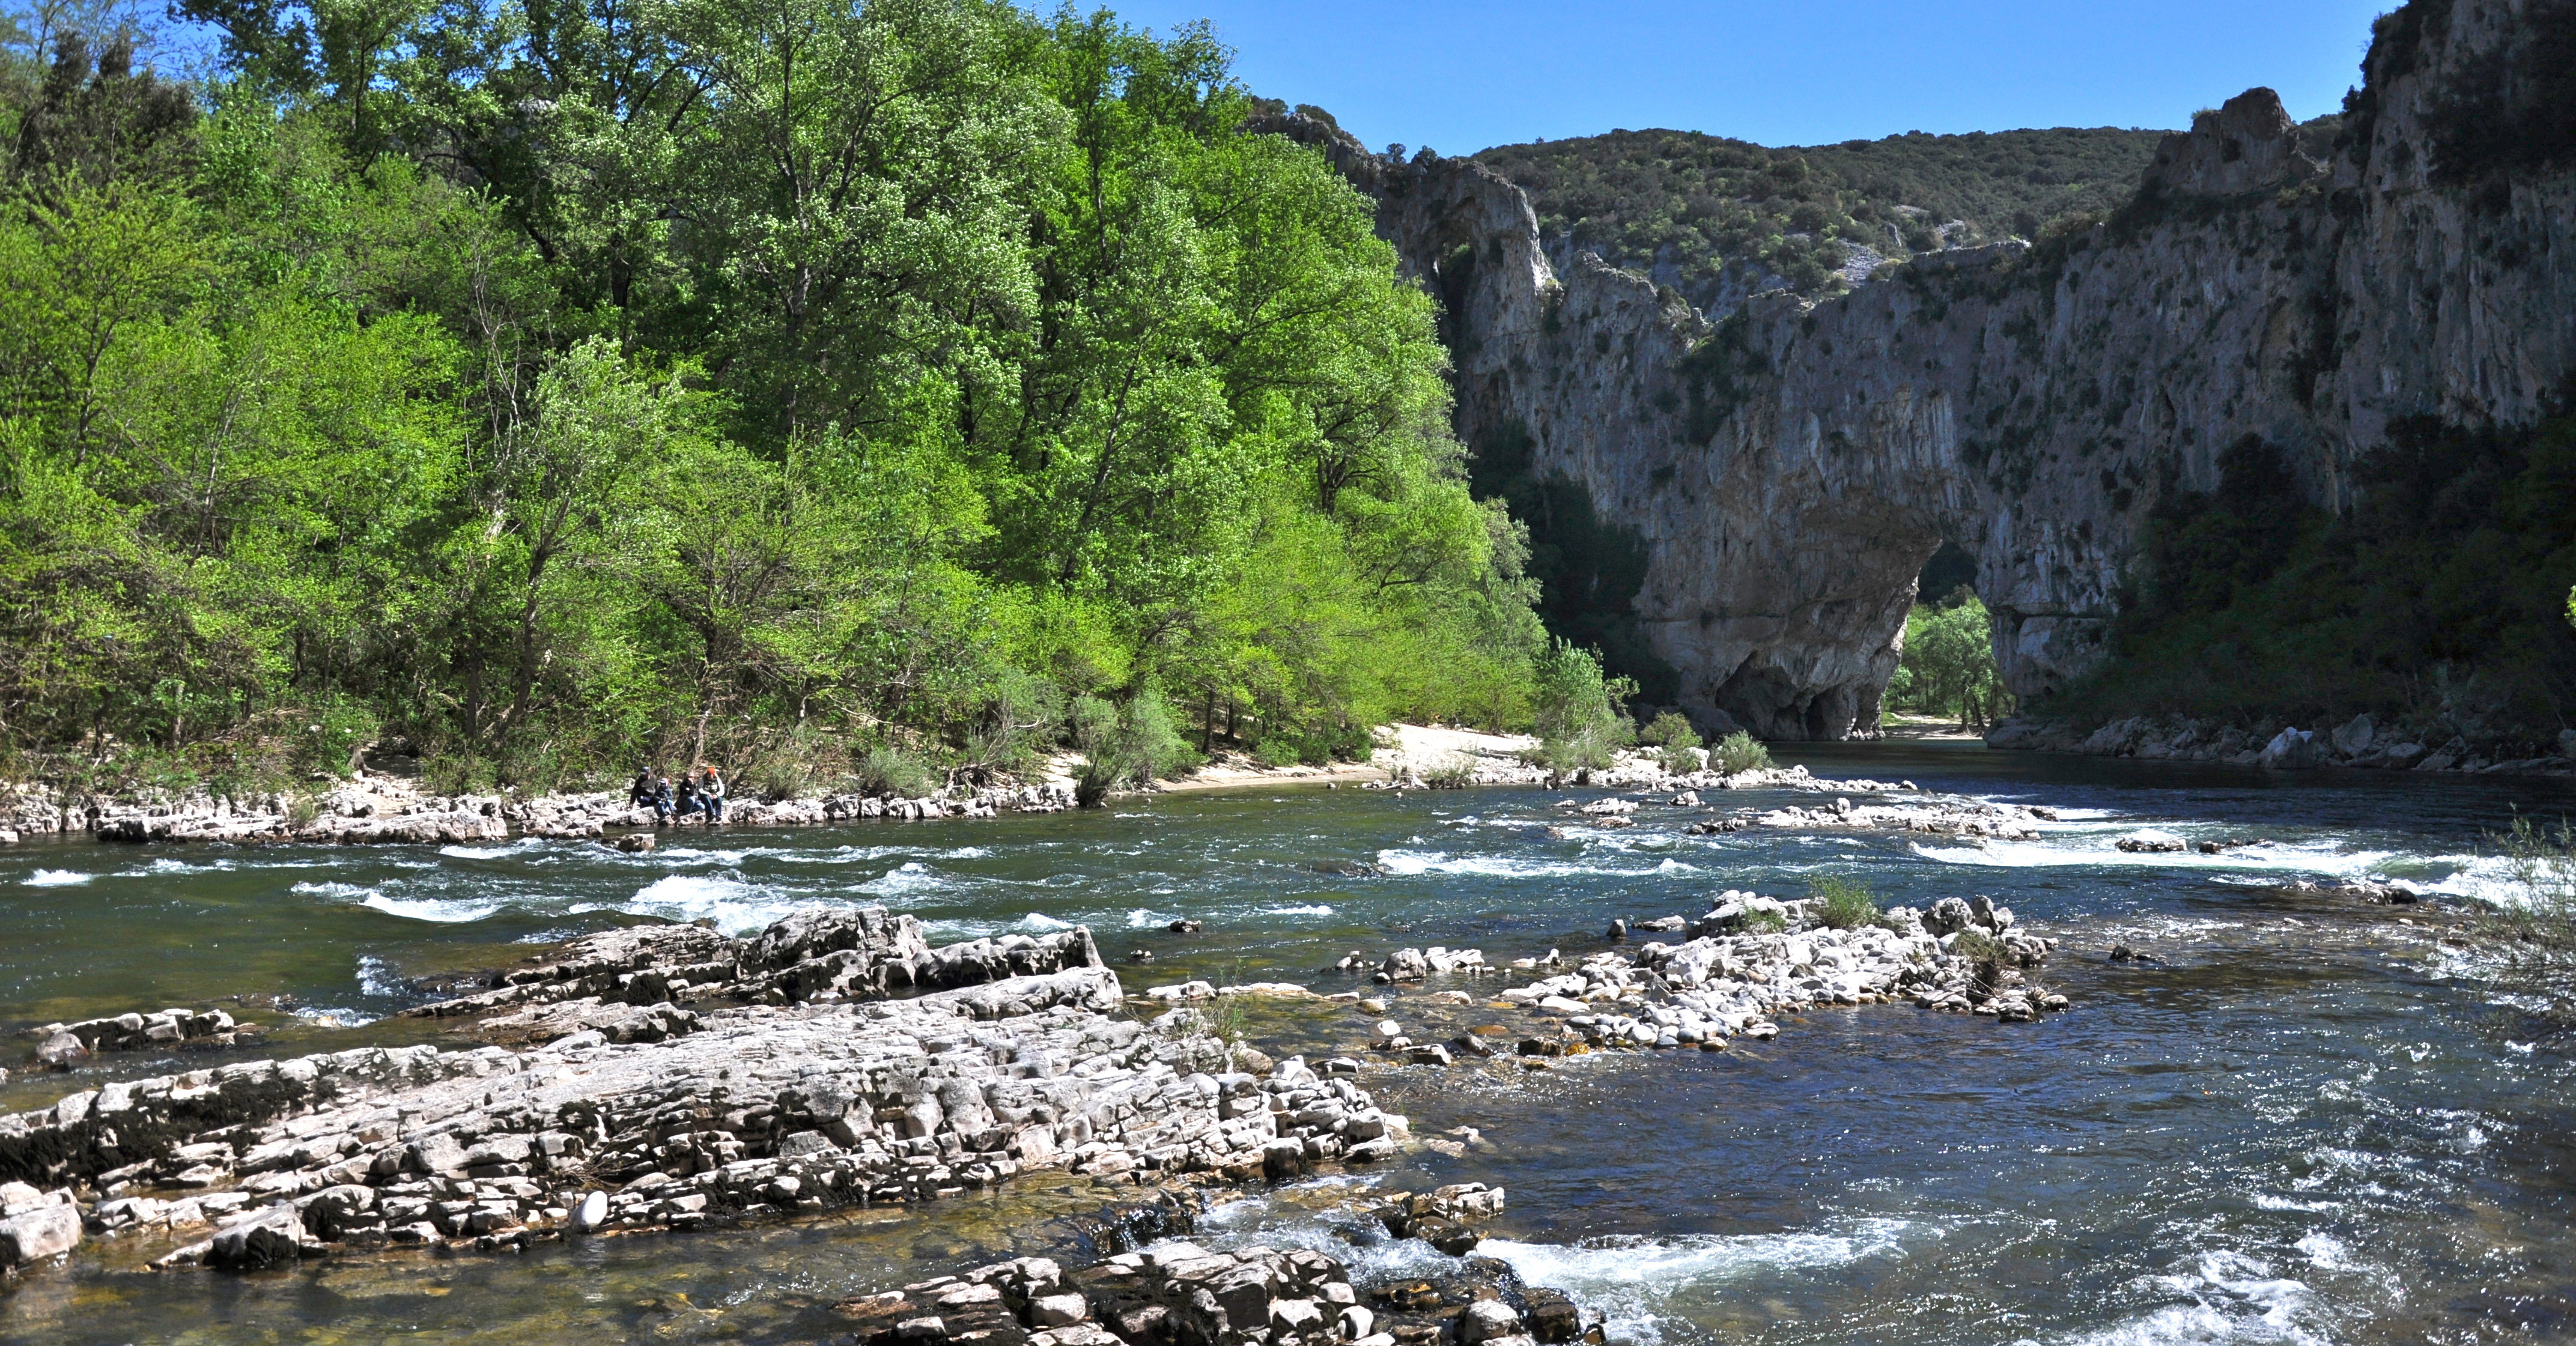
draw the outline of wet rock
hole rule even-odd
[[[2283,729],[2266,744],[2257,759],[2256,765],[2267,770],[2312,770],[2324,765],[2324,756],[2315,733],[2293,727]]]
[[[656,838],[652,833],[638,832],[619,836],[613,843],[615,849],[620,852],[629,853],[647,853],[655,850]]]
[[[279,1203],[223,1226],[205,1246],[200,1259],[205,1265],[225,1270],[242,1271],[258,1270],[298,1259],[312,1241],[308,1237],[303,1216],[290,1204]]]
[[[1523,1328],[1521,1317],[1510,1305],[1499,1299],[1484,1299],[1468,1304],[1458,1318],[1458,1340],[1468,1346],[1522,1334]]]
[[[1202,931],[1202,921],[1184,918],[1171,921],[1166,928],[1170,934],[1194,934]]]
[[[2153,829],[2142,829],[2115,841],[2115,849],[2125,853],[2178,853],[2189,849],[2188,843],[2181,837],[2169,832]]]
[[[0,1220],[0,1271],[14,1270],[40,1260],[70,1251],[83,1239],[82,1215],[67,1192],[53,1194],[54,1198],[20,1208]]]
[[[63,1030],[56,1030],[39,1043],[35,1053],[35,1062],[42,1068],[60,1071],[69,1070],[92,1055],[90,1048],[75,1035]]]

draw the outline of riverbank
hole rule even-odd
[[[2530,738],[2470,738],[2457,733],[2410,731],[2362,713],[2338,725],[2303,728],[2272,720],[2244,724],[2177,716],[2137,716],[2106,722],[2017,716],[1984,734],[1986,745],[1997,749],[2069,752],[2095,756],[2215,763],[2283,770],[2343,769],[2576,778],[2576,729],[2560,731],[2552,743]]]
[[[651,810],[632,806],[623,791],[442,795],[425,790],[417,766],[358,770],[314,796],[228,796],[200,787],[178,792],[146,791],[111,797],[71,795],[46,785],[12,785],[0,810],[0,845],[26,838],[87,833],[103,841],[470,845],[518,838],[601,839],[613,833],[693,834],[715,828],[809,827],[861,821],[920,821],[1056,813],[1074,808],[1081,757],[1053,757],[1026,781],[945,789],[918,798],[835,791],[781,799],[731,798],[722,824],[691,816],[662,824]],[[1285,786],[1346,785],[1388,788],[1543,785],[1555,777],[1524,759],[1537,740],[1444,726],[1389,725],[1369,763],[1272,766],[1241,754],[1225,754],[1183,776],[1153,782],[1136,793],[1167,794]],[[1581,783],[1616,788],[1727,788],[1730,777],[1705,771],[1673,776],[1652,752],[1627,752],[1607,771],[1581,773]],[[1763,768],[1732,778],[1739,789],[1794,779]]]

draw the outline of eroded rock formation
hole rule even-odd
[[[2349,502],[2351,471],[2397,417],[2428,413],[2464,423],[2529,423],[2576,370],[2576,180],[2565,172],[2436,170],[2457,89],[2506,79],[2534,58],[2542,8],[2501,0],[2418,0],[2381,22],[2359,100],[2329,161],[2310,159],[2274,93],[2252,89],[2165,142],[2132,204],[2107,221],[2034,247],[2018,241],[1916,257],[1824,303],[1760,294],[1713,328],[1676,296],[1584,253],[1561,276],[1549,265],[1523,194],[1480,164],[1421,155],[1406,165],[1375,157],[1326,124],[1283,115],[1265,125],[1319,145],[1380,203],[1379,229],[1445,305],[1461,438],[1480,449],[1524,435],[1535,466],[1582,485],[1601,514],[1634,531],[1649,555],[1635,612],[1655,650],[1681,673],[1680,700],[1703,718],[1782,738],[1835,738],[1874,722],[1919,568],[1945,538],[1973,552],[2006,682],[2022,695],[2051,692],[2093,665],[2159,499],[2216,485],[2221,453],[2251,436],[2281,449],[2311,499],[2337,509]]]
[[[1083,930],[930,949],[910,916],[812,908],[742,941],[683,926],[603,933],[448,1010],[506,1038],[549,1038],[537,1049],[372,1048],[109,1084],[0,1121],[0,1178],[93,1195],[96,1229],[221,1227],[164,1261],[255,1268],[338,1244],[504,1242],[569,1229],[678,1228],[855,1203],[930,1200],[1044,1168],[1094,1174],[1214,1172],[1237,1178],[1294,1173],[1313,1159],[1383,1157],[1401,1128],[1348,1079],[1323,1080],[1293,1057],[1259,1076],[1230,1069],[1229,1049],[1185,1012],[1150,1025],[1117,1016],[1122,990]],[[653,1031],[625,1031],[641,1012]]]

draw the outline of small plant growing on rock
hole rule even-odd
[[[1781,912],[1765,909],[1757,909],[1747,913],[1742,920],[1741,929],[1744,934],[1772,934],[1785,933],[1789,927],[1789,920]]]
[[[1463,753],[1453,753],[1419,773],[1425,787],[1433,789],[1463,789],[1474,782],[1475,765],[1471,757]]]
[[[1981,997],[1992,997],[2003,988],[2016,960],[2001,940],[1980,930],[1971,929],[1958,934],[1950,950],[1953,955],[1970,960],[1972,964],[1972,990]]]
[[[2490,835],[2490,841],[2500,850],[2521,893],[2504,901],[2487,904],[2479,922],[2500,937],[2554,949],[2576,948],[2576,825],[2563,817],[2553,829],[2518,813],[2506,831]]]
[[[1733,775],[1746,771],[1768,768],[1772,762],[1766,746],[1746,732],[1740,730],[1728,735],[1718,743],[1711,753],[1711,766],[1724,774]]]
[[[1852,880],[1841,876],[1822,876],[1812,881],[1809,888],[1811,908],[1820,924],[1829,929],[1848,931],[1880,923],[1884,914],[1874,893]]]

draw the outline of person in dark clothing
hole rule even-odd
[[[652,805],[656,815],[656,826],[669,826],[673,821],[674,806],[670,784],[667,778],[657,770],[654,774]]]
[[[684,772],[678,785],[676,814],[679,820],[684,820],[701,810],[694,772]]]
[[[654,772],[648,767],[640,770],[631,785],[629,799],[630,807],[649,808],[653,806],[654,792]]]

